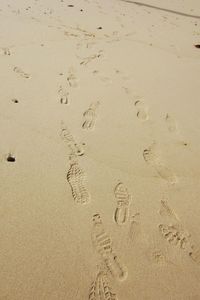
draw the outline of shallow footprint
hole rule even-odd
[[[60,99],[60,103],[63,104],[69,104],[69,94],[67,90],[67,89],[62,86],[60,86],[58,92]]]
[[[194,262],[200,265],[200,248],[196,248],[196,250],[194,246],[192,246],[192,250],[193,251],[189,252],[189,256],[191,257]]]
[[[13,71],[18,74],[22,77],[27,79],[30,78],[30,74],[29,74],[25,72],[20,68],[19,67],[15,67],[14,66]]]
[[[74,88],[78,87],[78,80],[75,74],[75,72],[73,68],[70,68],[69,72],[68,73],[67,81],[70,87]]]
[[[154,141],[148,148],[144,149],[143,153],[143,157],[146,163],[147,163],[153,167],[161,178],[167,181],[168,183],[173,184],[177,183],[177,178],[173,171],[167,167],[165,165],[162,161],[157,153],[156,148],[156,144]]]
[[[144,149],[143,153],[143,157],[146,163],[147,163],[153,166],[159,162],[159,157],[156,152],[156,144],[154,141],[148,148]]]
[[[154,244],[153,246],[148,248],[146,254],[148,261],[152,264],[154,264],[158,266],[162,266],[166,265],[170,263],[167,259],[165,253],[160,248],[155,246]]]
[[[60,136],[62,140],[66,143],[71,153],[76,156],[83,156],[85,152],[84,148],[85,144],[86,143],[77,143],[74,138],[73,136],[67,127],[64,123],[65,122],[61,121],[61,127]]]
[[[163,217],[167,217],[175,220],[176,221],[180,221],[177,215],[169,206],[168,202],[165,200],[161,200],[161,206],[159,210],[159,214]]]
[[[167,114],[165,118],[166,123],[169,131],[172,132],[177,132],[178,129],[176,120],[168,114]]]
[[[0,48],[0,55],[9,56],[11,55],[10,49],[8,48]]]
[[[149,118],[148,109],[144,104],[142,101],[138,100],[135,102],[135,106],[137,109],[137,115],[138,119],[140,119],[142,121],[147,121]]]
[[[96,112],[96,111],[100,103],[99,101],[96,102],[91,104],[87,110],[83,113],[83,121],[82,128],[87,130],[91,130],[94,129],[97,117]]]
[[[172,184],[174,184],[178,182],[177,177],[172,170],[167,167],[163,164],[159,163],[154,166],[156,171],[157,171],[158,175],[169,183]]]
[[[114,278],[119,281],[124,281],[127,279],[128,275],[128,270],[124,264],[122,264],[117,255],[116,256],[113,252],[104,260],[105,266],[106,268],[108,273]]]
[[[140,220],[138,218],[140,215],[140,213],[135,213],[137,214],[132,215],[129,229],[128,234],[128,236],[131,242],[135,242],[135,241],[141,232],[141,227]]]

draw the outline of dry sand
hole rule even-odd
[[[0,300],[7,300],[159,300],[200,300],[200,206],[199,202],[200,172],[200,120],[199,116],[200,106],[199,98],[200,80],[200,49],[193,46],[200,43],[200,0],[170,0],[166,1],[144,0],[145,6],[133,1],[103,0],[52,1],[48,0],[2,0],[0,4],[0,73],[1,79],[0,100],[0,174]]]

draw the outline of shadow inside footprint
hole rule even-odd
[[[10,162],[15,162],[16,159],[15,158],[13,155],[9,154],[7,158],[7,161]]]

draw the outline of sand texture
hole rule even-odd
[[[0,300],[200,300],[200,99],[200,0],[194,0],[137,0],[1,0],[0,8],[0,176]]]

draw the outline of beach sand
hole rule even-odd
[[[198,0],[168,1],[144,0],[142,4],[134,1],[102,0],[51,1],[47,0],[2,0],[0,6],[0,138],[0,300],[7,300],[173,300],[200,300],[199,282],[200,278],[200,209],[199,198],[200,176],[200,136],[199,99],[200,49],[194,45],[200,45],[200,5]]]

